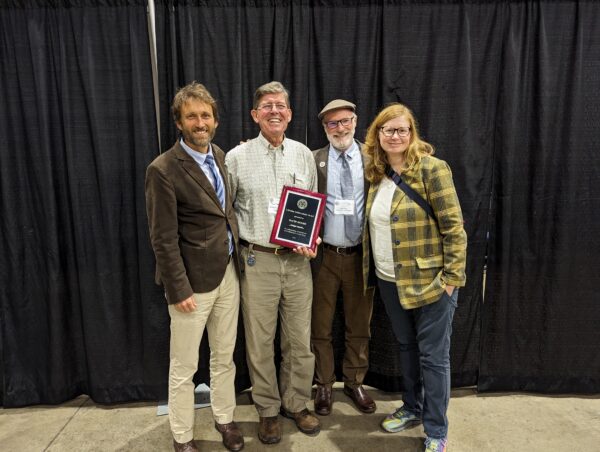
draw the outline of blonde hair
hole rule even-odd
[[[381,148],[379,134],[381,127],[386,123],[391,120],[401,116],[405,117],[409,123],[410,127],[410,138],[409,145],[405,153],[405,169],[409,169],[415,166],[424,155],[431,155],[435,152],[433,146],[421,139],[417,127],[417,123],[411,110],[403,104],[397,103],[393,103],[381,110],[370,125],[368,129],[365,141],[364,152],[367,156],[365,168],[365,176],[370,183],[377,184],[384,178],[386,170],[389,164],[385,151]]]

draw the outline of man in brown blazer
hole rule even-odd
[[[354,104],[345,100],[337,99],[328,103],[318,115],[330,144],[313,152],[317,167],[318,191],[327,195],[326,209],[321,234],[323,242],[312,264],[313,278],[313,301],[311,327],[311,347],[315,357],[315,378],[317,385],[315,401],[315,412],[320,415],[329,415],[332,408],[332,384],[336,381],[332,340],[332,326],[339,291],[343,295],[345,326],[345,350],[343,362],[344,393],[349,396],[359,410],[365,413],[373,413],[377,405],[362,386],[368,367],[368,354],[373,297],[373,291],[364,294],[362,284],[362,227],[364,223],[364,206],[369,183],[364,179],[361,145],[354,137],[357,120]]]
[[[178,90],[174,98],[172,108],[175,123],[182,136],[170,150],[157,157],[149,166],[146,173],[146,200],[151,242],[156,258],[156,281],[164,287],[171,323],[169,386],[169,417],[175,451],[198,451],[193,439],[194,415],[194,391],[193,376],[197,369],[199,347],[205,326],[207,328],[210,347],[211,402],[216,429],[221,433],[225,447],[233,451],[241,450],[244,445],[242,433],[233,420],[235,401],[233,352],[235,344],[240,301],[239,288],[239,273],[237,253],[238,229],[226,176],[223,151],[211,141],[218,125],[218,113],[216,103],[204,85],[194,82]]]

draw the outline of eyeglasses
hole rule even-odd
[[[334,129],[338,127],[340,125],[345,127],[350,125],[353,120],[356,116],[351,116],[353,117],[345,118],[335,121],[328,121],[324,123],[327,128],[330,129]]]
[[[384,127],[380,128],[381,133],[386,137],[390,138],[394,136],[395,133],[397,133],[399,137],[407,137],[410,133],[411,130],[410,127],[390,128],[382,128]]]
[[[263,104],[257,107],[257,111],[258,110],[272,111],[274,109],[279,112],[281,112],[289,108],[288,107],[287,105],[283,103],[266,103],[268,104]]]

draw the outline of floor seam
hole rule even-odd
[[[43,452],[46,452],[51,446],[62,432],[63,432],[66,427],[76,415],[87,401],[90,400],[89,397],[85,399],[84,399],[82,403],[78,406],[74,413],[69,417],[65,423],[54,436],[43,450]]]

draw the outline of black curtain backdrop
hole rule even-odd
[[[156,8],[160,114],[160,147],[157,139],[145,1],[141,0],[75,0],[23,2],[13,0],[0,5],[0,195],[1,205],[0,278],[0,402],[5,406],[61,402],[83,393],[100,403],[163,398],[167,382],[169,321],[161,290],[153,284],[154,261],[148,239],[143,190],[145,167],[160,151],[170,148],[177,136],[168,106],[177,88],[195,79],[207,85],[220,104],[221,119],[215,142],[226,150],[259,133],[249,114],[256,86],[277,79],[289,87],[294,115],[288,135],[314,149],[327,143],[316,114],[331,98],[342,97],[357,102],[359,140],[379,108],[398,100],[413,108],[425,138],[436,147],[437,155],[450,163],[464,213],[469,242],[467,270],[468,284],[460,293],[451,353],[454,386],[478,385],[479,390],[527,390],[543,392],[600,392],[600,355],[594,351],[600,339],[595,270],[600,264],[597,214],[600,198],[594,191],[600,168],[592,153],[599,146],[600,46],[600,4],[589,1],[326,1],[157,1]],[[367,383],[386,390],[401,390],[395,340],[377,296],[372,324],[371,360]],[[239,338],[235,358],[238,368],[237,389],[249,386],[242,345]],[[341,362],[343,322],[335,324],[337,361]],[[207,359],[203,360],[195,380],[208,381]],[[485,304],[481,298],[486,254],[488,266]]]
[[[153,259],[147,232],[143,185],[146,166],[157,153],[158,143],[153,99],[146,3],[133,0],[67,0],[44,2],[4,2],[0,8],[0,163],[1,235],[0,247],[1,369],[1,403],[7,407],[41,403],[59,403],[84,393],[102,403],[154,398],[164,389],[168,362],[168,318],[165,304],[153,281]]]
[[[306,143],[306,112],[308,103],[309,43],[310,10],[308,1],[254,1],[250,2],[186,0],[180,1],[160,0],[156,3],[158,54],[158,65],[160,73],[160,96],[162,111],[167,112],[173,97],[178,88],[194,80],[204,83],[219,104],[220,124],[214,141],[226,150],[231,149],[241,141],[253,138],[258,134],[258,128],[250,116],[255,88],[276,78],[290,90],[294,116],[288,130],[288,136]],[[177,137],[171,114],[166,112],[161,118],[161,146],[163,150],[170,149]]]
[[[412,108],[420,124],[422,135],[436,147],[436,154],[451,164],[465,219],[465,227],[469,237],[467,275],[468,286],[460,291],[458,310],[455,315],[452,351],[453,385],[460,386],[476,384],[479,356],[478,349],[480,330],[479,309],[481,298],[488,212],[491,188],[494,112],[497,91],[494,58],[501,41],[488,38],[496,14],[494,9],[481,10],[480,6],[445,2],[439,6],[428,2],[316,2],[312,12],[311,67],[309,91],[309,145],[314,149],[327,144],[324,132],[316,117],[323,105],[333,98],[340,97],[352,100],[357,103],[359,120],[357,135],[362,141],[370,122],[384,105],[393,102],[402,102]],[[366,380],[368,384],[390,390],[400,390],[398,348],[381,301],[376,297],[372,328],[370,371]],[[339,341],[339,365],[344,342]],[[343,326],[340,322],[338,329],[342,338]]]
[[[313,150],[327,141],[316,116],[325,103],[338,96],[357,102],[359,121],[357,137],[362,140],[369,122],[384,104],[395,101],[405,102],[414,109],[427,139],[439,148],[438,155],[451,164],[463,206],[469,240],[468,287],[462,290],[455,322],[452,353],[454,386],[476,385],[479,355],[480,307],[492,173],[492,145],[497,88],[495,67],[489,63],[496,51],[488,41],[485,27],[475,36],[469,21],[494,20],[494,9],[470,18],[461,5],[449,4],[441,7],[421,2],[361,2],[257,1],[244,5],[234,1],[205,2],[197,1],[167,2],[157,5],[157,30],[170,40],[160,47],[158,58],[163,75],[160,85],[165,110],[176,89],[194,79],[205,83],[220,102],[221,122],[215,141],[228,150],[241,140],[256,136],[258,130],[250,116],[253,91],[261,84],[271,80],[281,80],[290,90],[294,116],[287,135],[307,143]],[[377,296],[373,318],[370,369],[366,383],[388,390],[401,390],[397,345],[381,302]],[[343,348],[343,312],[340,304],[334,329],[337,368],[340,377]],[[163,123],[163,148],[169,147],[176,137],[170,116]],[[495,82],[492,86],[482,82],[489,79]],[[449,108],[455,109],[449,118]]]
[[[520,390],[544,392],[600,392],[600,310],[598,290],[600,255],[600,197],[598,190],[600,163],[595,154],[600,145],[600,4],[595,2],[529,2],[503,7],[503,14],[510,18],[502,28],[503,44],[498,56],[502,62],[498,75],[499,85],[495,137],[494,195],[487,288],[483,313],[482,357],[478,387],[482,390]]]

